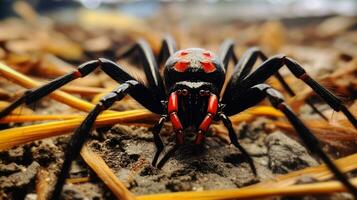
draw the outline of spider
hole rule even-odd
[[[249,48],[239,60],[234,51],[235,43],[231,40],[223,41],[219,54],[200,48],[191,48],[177,51],[175,41],[169,36],[163,40],[159,56],[155,58],[151,49],[145,41],[141,40],[119,56],[120,59],[137,53],[142,64],[148,82],[147,87],[123,70],[122,66],[107,59],[101,58],[87,62],[81,65],[73,72],[58,78],[36,89],[28,91],[6,108],[0,112],[0,118],[5,116],[23,103],[28,104],[35,102],[71,81],[85,76],[99,68],[120,84],[116,89],[104,96],[79,126],[72,137],[65,153],[64,162],[52,195],[52,199],[59,199],[65,180],[68,175],[72,161],[77,157],[98,115],[105,110],[110,108],[114,103],[129,95],[148,110],[159,115],[160,119],[152,128],[153,138],[157,149],[152,161],[152,165],[161,168],[164,164],[185,141],[185,131],[190,128],[196,131],[194,144],[201,144],[205,137],[210,125],[214,121],[221,121],[228,130],[230,141],[242,154],[246,159],[253,173],[257,174],[253,160],[239,142],[229,117],[256,105],[264,99],[267,98],[273,106],[281,111],[294,127],[309,151],[319,156],[322,160],[334,174],[337,179],[357,198],[357,190],[324,152],[318,140],[290,108],[285,102],[282,94],[271,86],[264,82],[274,74],[290,95],[295,94],[279,73],[278,70],[284,66],[296,77],[302,80],[336,111],[341,111],[357,130],[357,123],[356,119],[337,97],[309,76],[300,64],[291,58],[281,55],[268,58],[259,48]],[[165,121],[171,121],[176,138],[176,144],[157,162],[164,148],[160,133]],[[225,80],[226,68],[231,61],[235,64],[234,70],[224,91],[220,96]],[[265,61],[253,71],[253,66],[259,58]],[[159,68],[165,60],[163,77],[160,76]],[[324,117],[311,102],[307,102],[314,110]]]

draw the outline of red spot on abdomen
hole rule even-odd
[[[188,55],[188,52],[186,51],[182,51],[180,54],[180,56],[184,56]]]
[[[207,73],[210,73],[215,71],[216,70],[216,66],[211,62],[207,61],[202,61],[204,62],[200,62],[204,71]]]
[[[212,54],[209,52],[205,52],[204,51],[203,56],[209,59],[213,58],[212,57]]]
[[[174,68],[176,71],[181,72],[185,72],[187,69],[190,63],[191,62],[185,61],[177,61],[179,62],[175,63]]]

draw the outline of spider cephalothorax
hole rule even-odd
[[[199,48],[191,48],[187,49],[178,51],[168,59],[165,65],[164,72],[164,77],[167,88],[169,89],[176,83],[180,81],[205,82],[212,83],[215,88],[220,91],[225,79],[225,70],[222,61],[213,53],[209,51]]]
[[[119,65],[109,60],[102,58],[84,63],[78,67],[76,71],[58,78],[38,88],[27,92],[17,100],[0,112],[0,118],[5,116],[23,103],[30,104],[38,100],[71,81],[89,74],[99,67],[108,75],[120,84],[115,90],[103,97],[100,101],[88,115],[74,134],[65,153],[65,159],[52,196],[53,199],[58,199],[71,165],[72,160],[78,156],[87,136],[99,114],[110,107],[114,102],[119,101],[128,94],[147,109],[154,113],[160,115],[160,119],[152,129],[153,137],[157,150],[152,162],[153,166],[161,168],[164,164],[185,141],[184,132],[187,128],[196,132],[194,143],[199,144],[203,141],[211,123],[215,121],[222,121],[228,131],[229,137],[233,145],[238,148],[250,166],[255,175],[256,171],[253,160],[240,144],[228,116],[236,114],[258,104],[263,99],[268,98],[272,105],[285,115],[310,151],[320,157],[334,174],[336,178],[344,184],[357,199],[357,190],[322,150],[320,143],[317,139],[291,109],[287,106],[281,93],[264,82],[274,74],[291,96],[295,94],[279,73],[279,69],[286,66],[293,75],[303,81],[311,88],[335,110],[343,112],[356,129],[357,123],[356,119],[337,97],[318,83],[307,74],[300,64],[287,56],[278,56],[267,58],[262,51],[256,48],[251,48],[238,60],[234,52],[234,43],[228,40],[222,44],[219,57],[209,51],[198,48],[193,48],[177,51],[173,39],[169,37],[164,40],[158,59],[155,58],[149,46],[145,41],[141,40],[131,48],[119,57],[127,57],[138,50],[148,82],[147,86],[137,80],[129,74]],[[157,165],[158,159],[164,148],[160,135],[160,131],[163,126],[164,122],[169,120],[172,124],[177,140],[176,145],[167,152]],[[228,82],[225,90],[221,91],[225,80],[228,63],[232,60],[235,66],[232,76],[227,78]],[[163,79],[159,72],[159,67],[166,60]],[[265,61],[253,71],[253,67],[258,58]],[[310,101],[306,103],[322,116]]]

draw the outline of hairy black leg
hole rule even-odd
[[[233,40],[229,39],[227,39],[221,44],[219,52],[219,56],[221,60],[226,71],[227,71],[228,65],[229,65],[229,61],[232,60],[235,66],[238,61],[238,59],[234,51],[234,46],[235,44]]]
[[[232,126],[232,124],[230,120],[225,114],[221,113],[220,112],[220,117],[223,122],[229,133],[229,137],[233,145],[240,150],[240,151],[245,158],[253,172],[255,176],[257,175],[256,168],[254,164],[254,162],[250,155],[247,152],[240,144],[238,140],[237,136]]]
[[[78,78],[85,77],[99,67],[102,70],[113,79],[119,83],[123,83],[128,80],[136,80],[123,70],[121,66],[109,60],[103,58],[99,58],[98,60],[89,61],[79,66],[76,71],[70,73],[55,79],[35,89],[29,90],[22,95],[22,96],[0,112],[0,118],[4,117],[19,106],[24,103],[28,105],[37,101],[68,83]],[[146,108],[155,113],[163,114],[163,107],[160,101],[153,96],[150,90],[141,84],[141,88],[140,93],[132,93],[131,96]],[[143,98],[143,94],[146,97],[151,97],[149,98]]]
[[[159,66],[163,64],[163,62],[164,62],[177,51],[177,48],[176,43],[173,37],[169,35],[168,35],[163,39],[162,44],[159,55],[158,54],[157,62]]]
[[[131,47],[126,51],[120,55],[119,54],[118,59],[122,58],[129,57],[135,53],[138,53],[139,58],[140,56],[140,61],[142,65],[149,85],[148,86],[151,91],[156,94],[157,98],[161,100],[165,100],[166,98],[166,94],[163,81],[160,75],[158,66],[151,48],[147,42],[145,40],[141,39],[136,44]]]
[[[52,199],[59,199],[65,180],[68,176],[72,161],[78,156],[87,138],[88,134],[91,130],[93,126],[98,115],[103,111],[107,109],[115,103],[113,102],[119,101],[125,97],[125,95],[129,94],[133,91],[140,89],[139,85],[141,84],[134,80],[129,80],[122,84],[110,93],[104,96],[95,107],[87,116],[80,126],[76,130],[71,139],[66,150],[63,164],[55,186],[55,188],[52,194]]]
[[[173,156],[180,146],[179,144],[175,144],[164,156],[160,161],[157,166],[158,169],[161,169],[168,160]]]
[[[328,90],[322,86],[308,75],[301,65],[292,59],[285,56],[279,56],[271,57],[263,63],[257,69],[237,84],[233,93],[236,93],[247,90],[255,85],[265,82],[268,78],[275,74],[279,69],[285,65],[292,73],[296,77],[304,81],[309,87],[313,89],[315,93],[321,97],[328,105],[336,111],[341,111],[353,125],[357,130],[357,120],[342,102],[342,101],[333,94]],[[224,99],[223,103],[230,104],[232,103],[231,99]],[[234,94],[231,96],[235,96],[238,94]],[[226,107],[229,109],[229,106]]]
[[[289,107],[285,104],[284,99],[281,93],[270,86],[266,84],[260,84],[253,87],[258,90],[263,94],[266,95],[273,106],[283,112],[284,114],[290,122],[292,124],[307,148],[310,152],[316,155],[323,160],[323,161],[339,181],[344,184],[344,185],[354,196],[357,200],[357,188],[354,187],[348,179],[338,168],[322,149],[322,145],[318,140],[304,124]]]
[[[160,136],[160,132],[163,126],[165,121],[167,120],[167,116],[165,115],[164,114],[154,126],[152,129],[152,132],[154,137],[154,141],[156,148],[156,152],[152,161],[152,165],[155,166],[156,166],[157,161],[160,155],[164,148],[164,145]]]
[[[224,93],[222,102],[225,102],[230,99],[235,95],[231,93],[237,91],[233,89],[236,87],[237,83],[238,84],[251,73],[252,69],[258,58],[259,58],[263,61],[267,60],[267,57],[259,48],[253,47],[247,50],[239,61],[235,67],[234,71],[227,85],[227,88]],[[294,96],[296,95],[294,91],[292,89],[287,83],[279,72],[280,71],[276,71],[274,75],[285,90],[290,96]],[[308,99],[304,102],[307,104],[311,107],[313,111],[319,115],[324,119],[328,121],[327,117],[323,115],[309,99]]]

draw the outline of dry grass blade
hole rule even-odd
[[[254,117],[258,116],[277,117],[277,118],[285,116],[284,115],[284,114],[278,110],[270,106],[256,106],[258,107],[253,107],[243,112],[231,117],[232,122],[235,123],[239,123],[239,122],[252,120]]]
[[[118,199],[127,200],[132,200],[136,199],[134,195],[126,188],[124,184],[120,182],[116,176],[106,164],[104,160],[98,155],[92,151],[91,151],[87,145],[84,145],[83,149],[82,147],[81,155],[86,163],[90,166],[103,181]]]
[[[323,121],[319,120],[310,120],[309,122],[305,122],[306,124],[318,138],[319,138],[323,140],[337,141],[335,140],[342,141],[357,141],[357,131],[350,127],[351,126],[346,126],[344,127],[336,125],[332,125]],[[295,130],[293,126],[286,122],[277,121],[273,122],[277,127],[286,131],[295,133]]]
[[[25,114],[27,115],[10,115],[2,119],[0,119],[0,123],[7,123],[14,122],[18,123],[23,122],[43,121],[50,120],[64,120],[78,118],[84,117],[83,116],[76,114],[72,114],[50,115],[30,115],[26,114],[28,112],[22,112],[20,113]],[[250,120],[257,116],[279,117],[283,114],[279,111],[274,109],[274,108],[266,106],[258,106],[260,107],[255,107],[232,117],[232,122],[237,123],[244,121]],[[1,107],[1,101],[0,103],[0,109]],[[32,113],[30,109],[29,112],[31,112]]]
[[[63,86],[62,90],[71,94],[79,94],[85,96],[92,96],[103,93],[107,93],[111,91],[112,90],[104,88],[96,87],[81,86],[73,85],[69,85],[67,86]]]
[[[73,184],[84,183],[89,181],[91,179],[88,177],[81,177],[79,178],[70,178],[66,179],[66,183],[69,184],[67,183]]]
[[[17,145],[24,144],[28,142],[46,138],[60,135],[67,132],[67,133],[73,130],[79,126],[82,121],[83,121],[84,117],[81,117],[73,119],[60,121],[58,122],[51,122],[43,124],[33,125],[22,127],[13,128],[5,130],[0,131],[0,150],[5,150]],[[126,122],[144,120],[152,120],[156,119],[154,114],[146,110],[135,110],[131,111],[119,112],[104,114],[99,116],[96,122],[96,126],[102,126],[122,122]]]
[[[303,176],[309,176],[314,178],[320,181],[326,180],[332,177],[333,176],[329,169],[323,164],[315,167],[311,167],[304,169],[292,172],[288,174],[275,177],[273,180],[266,181],[255,185],[249,186],[250,187],[256,188],[261,187],[267,187],[271,188],[276,187],[283,187],[291,185],[297,183],[295,182]],[[336,160],[334,161],[341,171],[345,173],[351,171],[356,170],[357,168],[357,153]]]
[[[170,200],[184,199],[187,200],[199,200],[203,199],[208,200],[217,200],[240,199],[253,199],[271,196],[297,195],[318,194],[322,194],[347,191],[342,185],[342,184],[336,181],[330,181],[328,182],[296,185],[279,188],[270,187],[248,188],[237,189],[227,190],[216,190],[196,192],[180,192],[164,194],[145,195],[136,197],[139,200],[163,200],[161,199]],[[353,178],[352,183],[357,186],[357,178]]]
[[[9,123],[14,122],[18,123],[25,122],[44,121],[49,120],[64,120],[68,119],[79,118],[83,116],[76,114],[68,114],[66,115],[11,115],[0,119],[0,123]]]
[[[40,86],[40,83],[39,83],[24,75],[1,63],[0,64],[0,75],[13,82],[22,86],[26,88],[34,88]],[[69,94],[62,91],[56,90],[48,96],[71,107],[84,111],[89,111],[93,109],[94,105],[88,102],[82,100]]]
[[[47,198],[47,194],[49,190],[49,172],[42,168],[41,167],[38,171],[36,178],[36,188],[37,200],[46,200]]]

